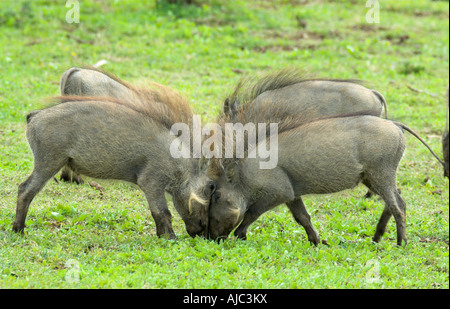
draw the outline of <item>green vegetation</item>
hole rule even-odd
[[[80,0],[80,23],[67,24],[65,1],[49,0],[24,1],[6,0],[0,3],[0,288],[371,288],[449,288],[449,188],[440,165],[418,141],[407,133],[407,149],[398,171],[398,185],[407,204],[407,235],[410,241],[405,248],[396,246],[396,229],[392,219],[380,244],[370,242],[384,205],[376,198],[364,199],[365,187],[327,196],[309,196],[304,199],[315,227],[329,245],[310,246],[304,232],[283,205],[267,213],[250,227],[247,242],[231,238],[219,244],[202,239],[189,237],[168,196],[178,240],[172,241],[156,238],[154,224],[142,193],[133,185],[109,181],[98,181],[106,191],[100,191],[86,184],[80,186],[50,181],[31,204],[25,237],[11,232],[18,186],[33,170],[33,158],[25,137],[25,116],[29,111],[46,106],[45,98],[59,93],[58,82],[62,73],[70,67],[108,60],[103,68],[130,82],[143,83],[150,80],[171,86],[187,96],[194,109],[207,121],[212,121],[220,109],[223,100],[242,76],[290,66],[301,66],[320,77],[361,78],[386,96],[390,118],[406,123],[415,130],[442,156],[440,140],[445,123],[445,91],[449,75],[449,2],[418,0],[382,0],[380,8],[380,24],[368,24],[365,19],[368,8],[360,1],[275,0],[271,1],[197,0],[191,5],[171,4],[166,1]]]

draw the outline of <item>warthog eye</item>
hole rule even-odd
[[[216,184],[213,182],[209,182],[206,186],[204,190],[204,194],[209,197],[210,196],[216,191]]]

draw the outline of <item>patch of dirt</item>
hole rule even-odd
[[[360,24],[357,24],[351,27],[352,30],[368,32],[376,32],[389,30],[391,28],[384,26],[382,26],[378,24],[372,23],[364,23]]]
[[[264,38],[267,43],[268,44],[252,47],[252,50],[263,53],[269,51],[284,51],[303,50],[307,49],[310,50],[314,50],[320,47],[321,41],[327,38],[342,38],[342,34],[336,30],[333,30],[321,33],[307,30],[302,30],[294,32],[284,32],[276,30],[266,30],[266,31],[254,33],[253,36],[259,36]],[[286,42],[280,44],[277,40],[282,40]]]
[[[264,53],[268,51],[274,52],[279,51],[287,51],[302,50],[306,49],[310,50],[314,50],[318,48],[318,45],[314,44],[301,45],[301,44],[286,45],[268,44],[270,45],[252,47],[254,48],[251,49],[257,52]]]
[[[449,241],[447,240],[436,237],[425,237],[420,239],[419,242],[424,243],[438,243],[442,242],[446,244],[447,245],[449,245]]]
[[[268,30],[258,33],[254,33],[254,35],[259,35],[265,38],[270,39],[274,39],[297,40],[322,40],[326,38],[343,38],[343,34],[336,30],[331,30],[327,32],[321,32],[321,33],[308,30],[301,30],[294,32],[284,32],[277,30]]]
[[[391,42],[392,44],[397,45],[402,45],[410,39],[410,36],[407,34],[394,35],[392,34],[386,34],[383,38]]]

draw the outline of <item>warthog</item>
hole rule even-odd
[[[442,143],[443,147],[442,147],[444,158],[444,176],[448,178],[449,176],[449,89],[447,86],[447,95],[446,93],[447,99],[446,122],[445,130],[442,139]]]
[[[244,107],[247,115],[252,114],[255,121],[267,122],[267,114],[272,118],[277,117],[276,122],[283,119],[295,117],[306,114],[313,119],[334,115],[352,113],[362,111],[369,111],[380,117],[384,107],[384,117],[388,117],[386,100],[380,92],[364,87],[362,81],[351,79],[346,80],[334,79],[314,79],[308,78],[306,73],[298,68],[288,68],[257,77],[250,77],[240,81],[231,96],[224,100],[224,114],[228,121],[235,122],[240,122],[237,116]],[[369,191],[365,196],[370,197],[373,193]]]
[[[249,149],[248,157],[240,160],[211,160],[208,167],[208,177],[216,182],[217,188],[211,199],[209,225],[209,237],[213,239],[225,238],[238,225],[234,235],[245,240],[248,227],[263,213],[283,203],[287,205],[297,222],[304,227],[308,236],[308,240],[317,245],[321,240],[313,227],[301,197],[308,194],[327,194],[353,188],[361,182],[371,190],[381,196],[386,204],[376,229],[374,241],[380,241],[390,217],[394,216],[397,228],[397,245],[406,244],[405,219],[406,205],[398,192],[396,184],[396,171],[405,148],[405,140],[402,129],[413,132],[405,125],[376,117],[372,114],[362,112],[359,116],[354,114],[335,116],[313,120],[307,119],[295,128],[278,132],[278,165],[273,169],[260,169],[258,159],[251,158],[251,153],[255,149]]]
[[[156,235],[171,238],[176,237],[171,224],[171,215],[168,209],[165,197],[166,191],[172,195],[174,205],[184,222],[189,235],[194,236],[205,231],[208,218],[208,204],[210,196],[215,189],[214,184],[206,179],[195,159],[175,159],[170,155],[169,146],[176,137],[170,130],[173,123],[182,123],[191,124],[193,115],[187,101],[170,88],[153,83],[153,88],[136,90],[139,95],[135,97],[127,96],[127,101],[111,98],[61,97],[61,103],[49,108],[32,112],[27,115],[27,138],[34,156],[34,170],[27,180],[19,185],[16,214],[12,230],[23,233],[28,208],[33,198],[43,187],[47,181],[66,165],[77,173],[96,178],[124,180],[138,185],[144,192],[156,225]],[[205,182],[210,184],[204,189]]]
[[[60,91],[62,96],[68,95],[87,96],[92,96],[111,97],[122,100],[127,100],[129,97],[137,94],[133,86],[109,73],[93,67],[80,68],[76,67],[73,67],[66,71],[65,71],[61,77],[60,84]]]
[[[81,96],[110,97],[127,101],[131,103],[135,102],[135,98],[140,96],[138,88],[124,81],[109,73],[93,67],[80,68],[76,67],[73,67],[63,73],[60,82],[60,90],[61,96]],[[69,166],[65,166],[62,170],[59,180],[73,182],[79,184],[83,183],[82,178],[76,173],[70,170]]]
[[[351,79],[347,80],[333,79],[312,79],[307,77],[305,72],[298,68],[289,68],[276,71],[257,77],[249,77],[240,81],[231,95],[224,101],[224,113],[235,123],[235,117],[243,107],[251,102],[250,106],[245,107],[247,113],[257,113],[263,109],[267,115],[271,110],[280,117],[290,117],[299,115],[307,111],[310,117],[314,119],[327,116],[365,111],[372,111],[380,116],[384,107],[384,115],[387,119],[387,105],[384,97],[380,92],[364,87],[362,81]]]
[[[373,240],[380,241],[390,216],[394,215],[397,226],[397,244],[406,243],[405,220],[406,206],[396,187],[396,171],[405,147],[405,142],[402,129],[409,131],[426,145],[437,159],[439,159],[417,134],[402,124],[379,118],[380,110],[359,111],[355,113],[329,116],[318,118],[314,107],[306,107],[302,112],[291,115],[285,111],[291,107],[286,104],[261,104],[253,99],[259,95],[255,89],[276,89],[277,85],[267,81],[260,86],[253,87],[249,94],[242,95],[248,102],[233,110],[225,108],[225,113],[219,117],[218,122],[222,124],[230,122],[250,123],[273,122],[278,124],[278,165],[272,169],[259,169],[259,159],[252,156],[259,145],[247,149],[243,159],[210,159],[207,171],[209,178],[216,182],[217,188],[211,198],[208,236],[213,239],[225,238],[237,226],[235,233],[238,237],[245,238],[248,226],[266,211],[285,202],[297,221],[305,228],[309,240],[315,244],[319,244],[319,238],[310,221],[310,217],[301,199],[301,195],[331,193],[355,187],[361,182],[383,198],[386,204]],[[269,131],[263,142],[269,144]]]

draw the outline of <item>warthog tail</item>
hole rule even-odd
[[[385,119],[388,119],[388,117],[387,104],[385,99],[383,95],[379,92],[375,90],[371,89],[372,92],[380,99],[382,104],[383,104],[385,113]]]
[[[440,163],[441,165],[445,166],[445,164],[431,148],[421,137],[405,124],[399,122],[393,121],[394,124],[398,126],[407,131],[414,136],[420,141],[422,142],[422,143],[431,153]]]

